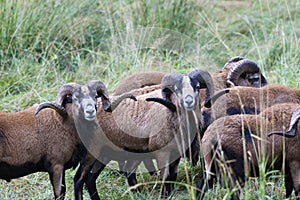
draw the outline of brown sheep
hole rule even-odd
[[[228,60],[221,70],[212,74],[214,85],[214,91],[218,91],[228,87],[235,86],[261,87],[267,85],[267,80],[262,74],[260,69],[255,62],[249,59],[243,57],[237,56],[232,58]],[[160,72],[142,72],[131,75],[118,83],[112,93],[114,95],[119,95],[126,92],[130,92],[135,89],[144,88],[146,89],[144,93],[150,92],[156,89],[160,89],[160,84],[163,77],[166,73]],[[152,87],[146,87],[150,85]],[[136,96],[136,94],[132,94]]]
[[[23,123],[10,124],[5,123],[1,129],[2,135],[10,140],[2,143],[10,143],[9,147],[1,146],[2,154],[3,158],[10,158],[16,162],[4,160],[5,165],[7,170],[11,170],[9,166],[17,167],[16,161],[19,161],[19,163],[18,177],[38,171],[45,171],[49,173],[54,192],[55,198],[64,198],[65,190],[65,180],[64,178],[65,170],[77,166],[79,162],[85,155],[86,151],[81,142],[74,124],[73,115],[77,115],[79,120],[86,124],[94,124],[96,117],[96,109],[97,97],[101,97],[102,102],[102,109],[112,111],[123,98],[127,98],[128,96],[122,96],[113,103],[109,101],[107,90],[104,84],[100,81],[90,81],[87,85],[81,86],[74,83],[65,84],[59,89],[56,102],[47,102],[18,113],[6,114],[11,115],[10,119],[14,119]],[[10,147],[12,143],[19,147],[13,151]],[[11,137],[10,134],[15,134],[19,135],[18,137]],[[51,109],[46,109],[40,112],[43,108],[53,108]],[[20,139],[20,133],[25,133]],[[22,150],[23,154],[20,154],[19,149]],[[18,140],[14,141],[12,138],[17,138]]]
[[[284,139],[280,136],[276,135],[268,138],[268,132],[286,132],[291,118],[294,123],[300,118],[292,117],[294,111],[299,108],[299,104],[287,103],[283,104],[277,104],[268,108],[258,115],[235,115],[223,117],[218,119],[211,124],[205,132],[201,142],[204,158],[205,168],[205,172],[197,185],[198,191],[202,190],[200,197],[203,198],[206,189],[212,187],[213,181],[217,176],[223,182],[224,168],[227,173],[226,176],[229,177],[229,184],[231,188],[235,186],[237,182],[241,185],[243,185],[246,177],[258,175],[259,162],[263,160],[267,163],[266,167],[275,170],[282,170],[282,166],[285,166],[285,186],[287,199],[291,194],[294,188],[298,197],[300,189],[300,185],[298,173],[300,169],[300,159],[298,156],[300,153],[299,147],[300,143],[300,135],[296,133],[295,138],[290,138]],[[293,122],[293,128],[300,128],[300,123],[296,127]],[[245,155],[247,155],[247,164],[245,167]],[[234,194],[234,198],[238,198],[238,194]],[[217,163],[223,163],[223,169],[219,164]]]
[[[22,111],[13,113],[0,113],[0,178],[9,181],[16,178],[37,172],[48,172],[54,192],[55,199],[63,199],[65,194],[65,178],[64,180],[65,169],[75,167],[78,163],[78,157],[81,153],[82,146],[76,133],[73,127],[68,125],[72,122],[62,117],[73,111],[73,106],[65,101],[57,103],[66,104],[65,109],[61,109],[59,113],[48,109],[37,116],[34,114],[38,106],[33,106]],[[90,93],[96,95],[96,89],[104,97],[108,94],[101,84],[96,86],[92,84],[89,86],[93,91]],[[61,93],[67,86],[67,85],[63,85],[60,89]],[[103,100],[108,107],[110,102]],[[72,84],[71,85],[81,88],[78,84]],[[61,126],[66,122],[67,126]]]
[[[95,183],[96,179],[107,163],[111,160],[131,160],[138,161],[145,158],[145,154],[156,159],[161,170],[161,178],[163,181],[175,181],[177,173],[177,168],[182,150],[179,149],[175,141],[174,135],[182,127],[184,133],[191,133],[190,138],[198,132],[198,126],[201,122],[199,113],[198,96],[199,89],[203,87],[208,87],[207,95],[211,97],[212,84],[208,83],[211,79],[207,80],[200,75],[198,70],[186,76],[173,73],[165,76],[162,82],[162,93],[163,99],[158,98],[148,99],[149,97],[156,96],[158,91],[152,91],[156,94],[151,93],[138,96],[136,102],[128,101],[123,101],[117,109],[112,113],[108,113],[101,110],[97,110],[97,119],[103,119],[98,121],[104,135],[100,138],[92,139],[96,141],[106,140],[100,144],[96,144],[100,149],[92,153],[98,160],[98,168],[96,173],[89,173],[89,172],[95,161],[94,159],[86,158],[78,170],[74,178],[76,190],[75,198],[81,199],[83,182],[85,182],[92,199],[99,199],[97,192]],[[162,196],[169,194],[172,190],[174,184],[167,182],[162,185]],[[164,106],[151,102],[145,102],[146,99],[161,102]],[[128,166],[128,171],[136,167],[135,162],[132,166]],[[183,141],[188,142],[189,135],[186,134]],[[130,121],[137,124],[127,124],[125,123]],[[134,125],[138,125],[137,129],[133,129]],[[187,121],[191,122],[189,126],[186,125]],[[178,132],[175,136],[179,138]],[[109,143],[113,145],[104,145]]]
[[[232,88],[226,89],[227,94],[221,96],[214,100],[214,105],[212,108],[204,109],[204,112],[211,114],[214,119],[217,119],[224,116],[229,115],[246,113],[247,114],[256,114],[273,105],[280,103],[290,102],[293,103],[300,103],[300,89],[295,89],[284,85],[276,84],[270,84],[260,88],[254,88],[239,86]]]

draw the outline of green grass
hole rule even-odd
[[[300,1],[275,0],[261,1],[207,1],[189,0],[171,1],[154,0],[150,1],[142,0],[109,1],[77,0],[69,1],[48,0],[42,1],[0,0],[0,111],[7,112],[21,110],[35,103],[55,99],[57,90],[61,84],[72,81],[84,83],[91,79],[101,79],[111,91],[118,82],[129,74],[140,71],[157,70],[169,72],[174,71],[186,73],[193,69],[206,69],[213,72],[221,68],[230,57],[240,55],[256,61],[263,71],[270,83],[286,84],[296,88],[300,88],[300,53],[298,36],[300,32]],[[154,199],[158,197],[160,185],[156,183],[157,177],[150,178],[147,174],[139,174],[139,181],[144,183],[145,192],[140,194],[126,193],[127,188],[124,178],[114,170],[106,169],[97,180],[101,198],[106,199]],[[0,199],[49,199],[53,196],[48,176],[44,173],[38,173],[9,182],[0,181]],[[269,178],[264,180],[265,192],[260,189],[261,182],[257,179],[250,181],[248,188],[248,199],[262,198],[262,193],[265,199],[282,199],[283,185],[280,179]],[[188,183],[183,162],[181,165],[174,199],[191,199],[190,187],[195,185],[198,170],[189,169],[190,176]],[[218,185],[208,194],[207,199],[221,199],[229,192]],[[67,170],[67,198],[72,199],[72,178],[75,170]]]

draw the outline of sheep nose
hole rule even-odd
[[[91,114],[93,114],[95,112],[95,108],[92,104],[88,104],[86,107],[86,113]]]
[[[185,97],[185,102],[189,107],[192,106],[194,102],[194,98],[190,95],[189,95]]]

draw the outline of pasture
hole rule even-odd
[[[270,83],[284,84],[294,88],[300,88],[300,11],[300,1],[274,0],[227,1],[207,0],[172,0],[168,1],[156,0],[117,1],[71,0],[62,1],[56,0],[35,1],[31,0],[1,0],[0,10],[0,112],[19,111],[36,103],[55,100],[58,88],[64,83],[69,82],[85,83],[92,79],[101,79],[111,92],[120,80],[135,72],[150,71],[158,71],[187,73],[194,69],[203,69],[214,72],[222,68],[228,59],[238,55],[249,58],[257,63]],[[133,193],[129,191],[124,178],[117,170],[116,163],[112,162],[101,174],[96,183],[102,199],[158,199],[160,187],[158,176],[151,177],[145,172],[138,173],[138,181],[143,185],[143,193]],[[0,199],[51,199],[53,194],[48,175],[44,173],[37,173],[8,182],[0,179]],[[281,176],[276,172],[270,172],[259,178],[250,179],[245,188],[244,199],[283,199],[285,193]],[[199,176],[200,166],[192,168],[190,163],[181,161],[174,194],[170,199],[195,199],[194,188]],[[224,199],[231,191],[218,185],[206,195],[206,199]],[[76,170],[69,169],[66,174],[67,194],[66,199],[73,199],[73,185],[72,180]],[[84,192],[85,199],[89,199],[88,192]]]

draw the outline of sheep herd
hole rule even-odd
[[[187,74],[155,72],[147,72],[134,74],[120,82],[110,96],[104,83],[98,80],[93,80],[84,85],[73,83],[67,83],[61,86],[54,102],[45,102],[14,113],[0,113],[0,178],[7,181],[37,172],[48,172],[55,199],[64,199],[66,191],[65,178],[65,170],[72,168],[77,169],[74,179],[74,199],[82,199],[84,185],[91,199],[100,199],[96,185],[97,178],[110,161],[116,161],[127,180],[129,186],[137,185],[136,170],[142,161],[149,173],[159,172],[161,183],[161,199],[171,196],[177,178],[178,166],[181,159],[189,159],[193,166],[201,165],[199,181],[195,187],[197,198],[203,199],[206,193],[217,181],[232,188],[243,186],[248,177],[260,175],[260,162],[264,161],[269,169],[281,171],[285,176],[284,180],[287,199],[294,189],[297,200],[300,189],[300,153],[298,141],[300,126],[300,90],[277,84],[269,84],[260,69],[254,61],[243,57],[232,57],[219,72],[212,73],[198,69],[194,70]],[[239,199],[243,190],[239,189],[232,193],[232,199]]]

